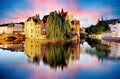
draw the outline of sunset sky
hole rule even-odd
[[[75,18],[81,21],[81,26],[89,26],[90,24],[94,24],[99,20],[97,19],[102,17],[102,16],[108,19],[115,18],[120,18],[120,0],[0,0],[0,24],[12,22],[19,22],[23,21],[23,22],[30,16],[34,16],[34,15],[39,13],[41,19],[44,17],[42,16],[49,14],[49,12],[56,10],[61,10],[63,7],[64,11],[68,11],[71,15],[72,13],[74,17]]]

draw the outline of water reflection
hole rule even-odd
[[[39,65],[41,59],[43,63],[50,66],[51,68],[55,68],[56,69],[57,67],[62,69],[63,71],[63,68],[68,66],[69,65],[71,61],[79,59],[80,53],[80,44],[76,42],[74,42],[63,44],[60,43],[54,44],[42,42],[38,40],[31,40],[27,39],[26,41],[25,39],[25,53],[29,58],[28,62],[31,63],[38,65]]]
[[[110,47],[108,49],[110,50],[109,57],[111,59],[120,59],[120,43],[115,42],[111,42],[104,40],[100,41],[103,42],[101,43]]]
[[[120,44],[115,42],[110,42],[105,40],[93,39],[87,38],[86,40],[88,44],[89,44],[92,49],[86,49],[86,53],[93,55],[96,55],[98,59],[103,61],[105,59],[110,59],[115,60],[120,59],[120,51],[119,53],[120,48]]]
[[[0,40],[1,41],[0,46],[1,49],[5,50],[14,51],[18,52],[19,51],[23,52],[24,50],[24,41],[22,40],[17,39],[17,40],[8,42],[6,41],[5,41],[1,40],[3,41]]]
[[[49,79],[95,79],[120,79],[119,73],[120,69],[120,51],[119,53],[120,47],[120,43],[110,42],[109,42],[105,40],[101,40],[91,39],[81,40],[81,42],[75,42],[63,44],[57,43],[58,44],[54,44],[43,42],[39,40],[31,40],[25,39],[27,40],[16,43],[4,43],[0,44],[1,48],[0,49],[0,78],[3,79]],[[20,52],[21,50],[21,49],[25,52]],[[15,50],[11,51],[11,48]],[[20,50],[16,52],[15,49],[16,50]]]

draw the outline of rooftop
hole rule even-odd
[[[39,14],[38,15],[30,17],[28,17],[27,21],[30,21],[31,19],[35,22],[36,22],[40,21]]]

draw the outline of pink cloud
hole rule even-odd
[[[88,20],[88,24],[91,24],[96,22],[98,18],[102,16],[104,14],[102,13],[104,9],[100,9],[99,12],[96,12],[88,10],[80,10],[80,6],[79,8],[75,3],[74,0],[68,0],[67,2],[61,1],[60,3],[60,0],[28,0],[28,1],[30,4],[32,8],[31,9],[23,10],[17,10],[19,9],[9,12],[8,11],[6,15],[11,18],[8,20],[11,21],[17,21],[21,20],[25,21],[29,16],[33,16],[38,13],[39,13],[41,18],[45,15],[49,14],[49,12],[56,10],[57,10],[57,11],[62,9],[62,8],[66,11],[67,11],[71,14],[73,14],[74,18],[81,20],[82,19],[87,18]],[[5,22],[9,19],[5,18],[7,19],[4,18],[4,20],[2,19],[0,19],[1,23],[4,22]],[[106,12],[110,12],[111,10],[110,8],[106,8]],[[81,22],[82,24],[82,21]]]
[[[35,1],[31,0],[30,2],[32,7],[35,9],[45,9],[42,11],[45,11],[45,13],[49,14],[49,12],[56,10],[61,10],[63,7],[66,12],[67,9],[68,12],[74,14],[75,17],[88,17],[88,16],[90,17],[95,14],[91,14],[93,13],[89,11],[90,12],[84,11],[80,11],[76,5],[75,6],[74,0],[69,0],[68,3],[64,3],[57,0],[44,0],[46,1],[40,0],[33,0]]]
[[[34,3],[33,0],[30,1],[30,2],[33,7],[33,8],[37,9],[39,6],[39,9],[45,8],[44,9],[43,11],[46,11],[43,13],[39,13],[42,14],[47,13],[47,14],[52,11],[57,10],[61,10],[63,7],[65,11],[66,9],[69,13],[73,14],[76,19],[87,18],[91,20],[96,20],[97,17],[97,20],[99,16],[100,18],[100,14],[99,13],[95,13],[91,11],[84,10],[83,12],[83,10],[79,10],[78,6],[76,6],[76,3],[75,5],[74,0],[68,0],[68,3],[64,3],[57,0],[44,0],[46,1],[40,0],[34,0]]]

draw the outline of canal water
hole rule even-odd
[[[110,42],[103,40],[90,39],[82,40],[79,42],[75,42],[64,44],[59,44],[61,43],[55,44],[53,44],[42,42],[35,40],[28,40],[28,39],[24,41],[13,42],[6,43],[8,42],[2,43],[0,45],[0,79],[120,79],[120,43]]]

